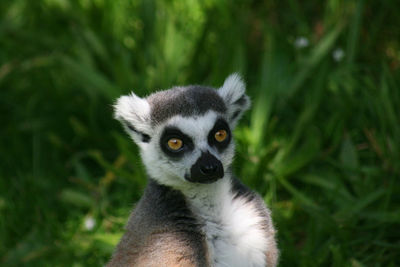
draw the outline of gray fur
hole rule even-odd
[[[151,108],[151,116],[152,124],[158,124],[175,115],[180,115],[183,117],[187,117],[197,115],[201,115],[205,113],[209,110],[213,110],[218,112],[225,113],[226,111],[226,107],[224,102],[215,89],[208,87],[193,85],[192,86],[182,87],[174,87],[168,90],[154,93],[147,98]]]
[[[178,191],[166,186],[160,185],[152,179],[150,179],[144,194],[136,207],[129,220],[126,229],[126,233],[122,238],[111,260],[107,266],[111,267],[122,266],[148,267],[173,266],[208,267],[208,257],[203,235],[200,231],[200,226],[195,217],[187,206],[184,196]]]

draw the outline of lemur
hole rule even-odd
[[[219,89],[197,85],[178,87],[154,93],[145,98],[140,98],[133,93],[119,98],[115,105],[115,118],[119,120],[127,132],[140,149],[140,153],[148,174],[148,183],[144,193],[130,217],[124,234],[107,266],[164,267],[255,267],[276,266],[279,255],[275,239],[275,231],[269,211],[261,197],[242,184],[232,173],[232,164],[234,153],[233,130],[244,111],[250,107],[250,101],[245,92],[245,85],[240,76],[232,73]]]

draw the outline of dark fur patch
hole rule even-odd
[[[173,159],[179,159],[183,157],[185,153],[185,152],[189,152],[193,150],[194,149],[194,145],[192,139],[188,136],[180,131],[178,128],[172,127],[167,127],[163,132],[160,139],[160,146],[162,150],[165,154],[169,156]],[[172,138],[176,138],[181,139],[183,143],[182,148],[176,151],[169,149],[167,144],[169,139],[171,139]]]
[[[208,137],[208,143],[210,146],[214,146],[219,150],[217,151],[221,152],[226,149],[229,145],[231,141],[232,135],[228,124],[224,119],[220,118],[216,121],[216,122],[214,126],[210,131]],[[227,138],[222,142],[218,142],[215,138],[215,133],[219,130],[225,130],[227,133]]]
[[[234,177],[232,177],[232,191],[234,194],[234,198],[242,198],[249,202],[253,201],[255,196],[255,193],[244,185],[243,183],[236,178]]]
[[[147,98],[151,108],[151,119],[153,124],[158,124],[176,115],[180,115],[184,117],[187,117],[195,115],[201,115],[210,110],[213,110],[218,112],[225,113],[227,109],[223,100],[217,93],[215,89],[208,87],[193,85],[194,86],[180,87],[175,87],[171,89],[154,93]]]
[[[231,120],[233,120],[237,118],[240,113],[240,110],[236,110],[238,111],[234,111],[236,112],[231,116]]]
[[[246,96],[244,95],[242,96],[237,100],[233,103],[240,106],[241,106],[245,105],[247,101]]]
[[[143,142],[148,143],[150,140],[151,139],[150,136],[137,130],[137,129],[128,122],[126,121],[124,121],[125,125],[132,131],[141,136]]]

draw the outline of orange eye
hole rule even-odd
[[[183,145],[183,141],[177,138],[172,138],[168,140],[168,147],[172,150],[176,151],[180,149]]]
[[[220,130],[216,132],[215,135],[215,139],[219,142],[223,142],[227,137],[227,132],[224,130]]]

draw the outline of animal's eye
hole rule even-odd
[[[215,134],[214,136],[217,141],[219,142],[223,142],[227,137],[227,131],[225,130],[218,130]]]
[[[173,138],[169,139],[167,143],[169,148],[173,151],[178,151],[181,147],[182,149],[183,143],[184,142],[180,139],[176,138]]]

